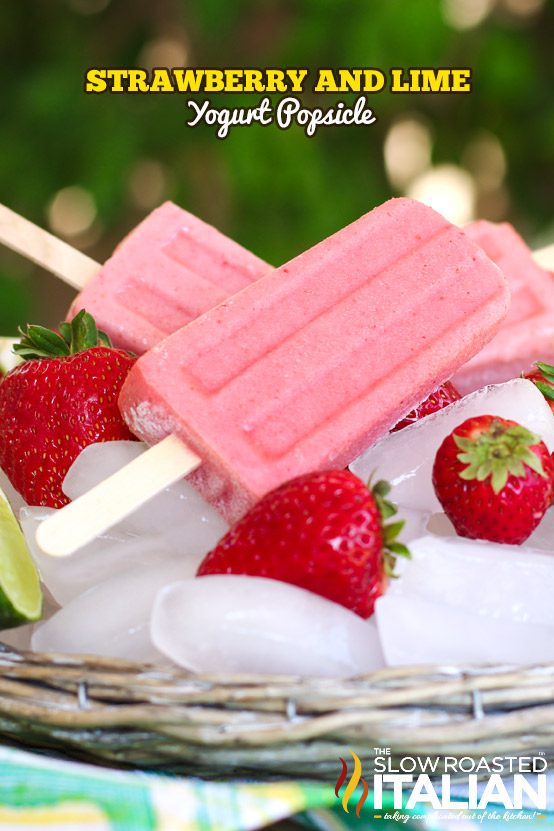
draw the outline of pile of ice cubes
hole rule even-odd
[[[365,673],[386,665],[448,663],[529,663],[554,660],[554,508],[549,511],[531,538],[522,546],[508,546],[457,538],[432,489],[431,472],[435,454],[444,437],[468,417],[487,413],[513,419],[541,436],[550,450],[554,450],[554,415],[538,390],[531,382],[520,379],[481,390],[403,430],[389,435],[354,461],[351,470],[366,481],[373,472],[392,483],[391,496],[406,524],[400,539],[409,544],[413,559],[398,563],[399,576],[377,602],[374,618],[365,621],[343,607],[294,586],[266,579],[234,576],[194,577],[200,561],[227,530],[224,522],[185,481],[171,487],[119,525],[70,558],[54,559],[39,552],[34,540],[37,526],[52,510],[25,506],[10,492],[47,592],[45,621],[0,635],[0,640],[41,651],[99,654],[162,664],[172,661],[193,671],[286,674],[333,677]],[[146,449],[138,442],[113,442],[89,446],[79,457],[67,475],[63,489],[70,498],[76,498]]]

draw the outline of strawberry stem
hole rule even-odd
[[[385,574],[390,578],[397,578],[395,571],[396,559],[399,555],[406,558],[411,558],[410,549],[396,539],[406,523],[403,519],[386,524],[386,520],[398,514],[396,506],[386,498],[391,488],[389,483],[384,480],[379,480],[372,487],[370,478],[368,485],[373,495],[381,517],[381,524],[383,540],[383,558]]]
[[[526,475],[525,465],[546,478],[541,460],[530,448],[540,442],[540,437],[520,425],[504,426],[500,421],[495,419],[486,430],[474,436],[463,437],[453,433],[454,442],[461,452],[457,456],[458,460],[468,465],[458,474],[463,480],[485,481],[490,475],[493,492],[497,494],[505,487],[509,476],[522,477]]]
[[[25,360],[65,357],[79,353],[93,347],[103,345],[111,348],[111,341],[105,333],[98,330],[93,317],[83,309],[69,322],[60,323],[59,333],[38,325],[28,324],[25,330],[20,328],[21,341],[13,347],[14,352]]]

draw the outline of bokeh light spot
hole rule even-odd
[[[474,179],[467,171],[455,165],[449,164],[443,164],[435,167],[421,174],[412,184],[408,190],[408,196],[432,207],[450,221],[456,224],[464,224],[475,218],[476,190]]]
[[[164,166],[159,161],[148,159],[141,159],[132,168],[128,183],[128,190],[133,205],[139,209],[148,211],[161,203],[167,195],[168,180]]]
[[[431,159],[432,144],[430,131],[422,122],[413,118],[404,118],[392,125],[387,134],[384,144],[384,156],[387,175],[392,185],[400,190],[404,189],[413,179],[429,167]]]
[[[164,67],[183,67],[187,65],[188,55],[188,51],[184,41],[176,37],[168,37],[157,38],[147,42],[143,47],[138,57],[137,65],[148,69]]]
[[[521,17],[526,17],[535,15],[542,9],[545,3],[545,0],[502,0],[501,4],[508,12]]]
[[[501,143],[497,136],[487,131],[482,131],[470,141],[466,147],[462,160],[463,164],[472,174],[475,179],[478,189],[483,192],[489,192],[500,187],[505,178],[507,166],[506,156]]]
[[[494,5],[494,0],[443,0],[443,16],[446,22],[452,27],[459,30],[471,29],[481,24],[491,12]]]
[[[54,233],[64,237],[75,237],[83,234],[91,228],[95,220],[97,213],[95,202],[90,192],[79,186],[69,186],[57,192],[49,204],[47,211],[48,223]]]

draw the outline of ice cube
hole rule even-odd
[[[70,602],[47,622],[38,626],[32,636],[32,648],[37,651],[103,655],[147,662],[166,663],[153,645],[149,633],[149,623],[152,606],[157,593],[164,586],[192,575],[184,559],[174,558],[154,566],[142,567],[121,574],[92,588]]]
[[[71,466],[66,475],[62,486],[65,494],[71,499],[75,499],[135,459],[143,453],[146,447],[143,443],[132,441],[111,441],[91,444],[83,450]]]
[[[398,539],[402,543],[407,544],[412,540],[419,538],[427,533],[428,524],[431,519],[431,513],[416,510],[401,506],[395,516],[390,519],[391,522],[403,520],[405,524],[399,534]]]
[[[181,556],[188,573],[194,574],[204,555],[185,552],[178,554],[170,546],[166,539],[160,536],[144,535],[140,537],[124,532],[119,526],[101,535],[90,544],[66,558],[58,558],[47,555],[38,546],[35,538],[38,524],[53,513],[55,509],[43,508],[23,508],[20,513],[20,521],[28,544],[43,581],[59,604],[63,606],[90,588],[123,572],[150,565],[160,564],[176,556]]]
[[[554,555],[520,546],[504,545],[481,541],[431,536],[410,542],[411,560],[399,559],[397,570],[400,574],[399,578],[390,582],[387,595],[419,598],[437,604],[443,604],[492,619],[554,626]]]
[[[494,620],[466,610],[412,596],[393,596],[388,594],[376,601],[376,618],[384,656],[388,665],[478,663],[489,663],[528,664],[554,661],[554,627],[546,625],[515,623],[505,620]]]
[[[204,554],[213,548],[226,531],[228,526],[215,510],[209,505],[187,481],[183,480],[166,489],[119,524],[115,530],[140,536],[147,535],[162,537],[175,552],[194,554]],[[98,442],[85,448],[68,471],[62,488],[70,499],[75,499],[143,453],[148,447],[142,443],[130,441]]]
[[[167,587],[156,598],[151,623],[152,639],[159,650],[186,668],[202,672],[228,672],[337,677],[364,673],[383,666],[383,659],[375,627],[346,608],[296,586],[264,578],[228,575],[217,575],[182,581]]]
[[[441,410],[400,431],[389,434],[378,443],[359,456],[350,467],[365,482],[375,470],[377,477],[388,480],[392,487],[389,499],[400,505],[420,510],[440,511],[441,507],[432,486],[432,468],[437,450],[445,437],[468,418],[485,414],[494,415],[514,420],[540,436],[551,451],[554,450],[554,416],[543,396],[531,381],[523,379],[518,379],[502,384],[488,387],[471,394]]]

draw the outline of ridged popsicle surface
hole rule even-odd
[[[509,293],[504,275],[465,235],[433,210],[403,197],[386,203],[206,313],[155,347],[138,361],[127,380],[119,402],[132,431],[150,444],[175,431],[204,461],[190,479],[223,515],[234,520],[266,492],[290,478],[311,470],[345,466],[479,350],[495,333],[509,306]]]
[[[269,265],[206,223],[170,202],[166,202],[154,211],[125,238],[99,272],[71,304],[70,316],[84,308],[94,316],[100,328],[109,333],[114,343],[137,354],[141,354],[206,311],[242,289],[271,269]]]
[[[554,363],[554,281],[549,273],[534,261],[530,249],[510,223],[496,223],[480,220],[466,227],[464,231],[501,269],[509,282],[511,293],[511,305],[507,316],[495,337],[457,373],[454,380],[456,385],[464,395],[488,384],[504,382],[516,377],[529,368],[535,360]]]

